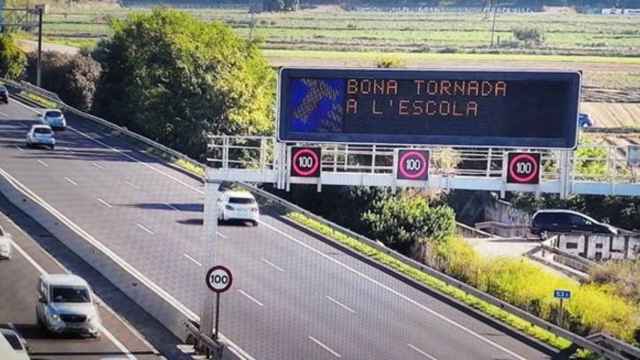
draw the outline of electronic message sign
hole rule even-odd
[[[484,71],[480,70],[440,71],[418,71],[379,69],[317,69],[285,68],[280,71],[278,138],[285,142],[325,142],[515,147],[564,148],[575,148],[580,86],[579,72],[523,71]]]

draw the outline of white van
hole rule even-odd
[[[20,337],[15,331],[8,329],[0,328],[0,334],[3,334],[0,337],[0,359],[5,360],[29,360],[28,349],[25,340]]]

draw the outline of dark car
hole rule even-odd
[[[585,232],[612,234],[617,234],[619,230],[607,224],[599,222],[588,216],[575,211],[559,209],[560,210],[539,210],[533,216],[531,222],[531,233],[539,235],[545,232],[554,233]]]
[[[2,85],[0,85],[0,102],[7,104],[9,103],[9,93],[6,87]]]
[[[594,126],[594,122],[590,116],[586,113],[579,113],[578,122],[578,126],[581,128],[588,128]]]

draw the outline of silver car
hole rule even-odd
[[[78,276],[70,274],[46,274],[39,277],[38,286],[39,301],[36,306],[36,315],[39,324],[48,331],[58,334],[66,333],[85,334],[95,337],[99,337],[101,322],[94,300],[94,296],[90,287],[86,281]]]
[[[10,234],[6,233],[0,226],[0,259],[10,259],[12,250],[11,243],[11,238]]]
[[[59,110],[55,109],[44,110],[42,117],[42,124],[49,125],[52,129],[57,130],[65,130],[66,126],[66,120],[63,113]]]
[[[32,126],[26,136],[26,143],[27,147],[37,146],[37,145],[49,147],[52,151],[55,147],[56,141],[54,137],[54,134],[50,126],[46,125],[41,125],[37,124]]]

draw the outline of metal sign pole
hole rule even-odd
[[[564,312],[563,305],[564,299],[562,298],[560,298],[560,315],[559,326],[562,327],[563,327],[564,319]]]
[[[217,237],[217,223],[218,211],[217,207],[218,193],[220,183],[211,182],[207,181],[206,186],[206,191],[204,209],[204,219],[203,219],[205,234],[202,238],[201,249],[202,258],[201,259],[203,274],[203,278],[205,277],[207,270],[215,265],[215,249]],[[214,328],[213,319],[213,298],[207,285],[203,283],[202,292],[202,306],[200,316],[201,332],[207,336],[211,336]],[[209,171],[215,171],[210,169]]]
[[[215,327],[214,340],[218,342],[219,325],[220,311],[220,294],[218,291],[216,294],[215,317]]]

